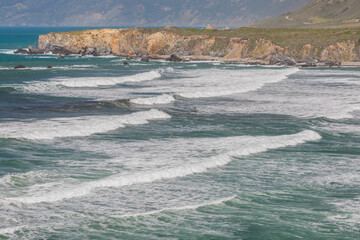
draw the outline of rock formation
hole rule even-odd
[[[13,68],[15,69],[22,69],[27,68],[23,65],[18,65]]]
[[[220,34],[214,35],[203,34],[200,30],[194,34],[189,35],[176,33],[169,30],[161,29],[154,29],[147,31],[135,28],[128,29],[104,29],[88,30],[77,32],[53,33],[39,36],[38,44],[33,53],[50,53],[65,55],[71,54],[90,55],[98,56],[101,55],[113,55],[131,58],[147,56],[151,59],[176,59],[169,57],[173,54],[180,59],[193,60],[191,59],[212,60],[220,60],[230,62],[243,62],[252,64],[269,64],[310,66],[315,65],[325,65],[325,63],[332,63],[331,65],[345,64],[349,62],[358,62],[360,59],[360,53],[359,42],[351,40],[345,40],[330,44],[324,47],[317,47],[309,43],[298,46],[294,46],[290,45],[286,46],[277,44],[275,41],[260,37],[256,39],[251,39],[241,36],[227,36],[225,29],[223,35]],[[221,30],[212,30],[217,34]]]

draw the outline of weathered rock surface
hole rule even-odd
[[[134,28],[128,29],[104,29],[88,30],[77,32],[53,33],[45,35],[40,35],[36,49],[32,52],[43,53],[51,53],[65,55],[71,54],[92,55],[96,56],[103,55],[113,55],[131,58],[141,58],[144,56],[154,59],[167,59],[175,61],[182,61],[182,59],[222,60],[229,62],[241,62],[257,64],[266,64],[312,66],[331,62],[334,64],[326,64],[336,66],[345,63],[357,62],[360,61],[360,51],[359,44],[354,41],[348,41],[338,42],[325,47],[315,47],[308,43],[304,44],[302,48],[290,46],[281,46],[270,40],[262,38],[251,40],[240,36],[234,37],[199,35],[180,35],[166,30],[152,31],[144,31]]]
[[[17,69],[22,69],[27,68],[23,65],[18,65],[13,68]]]
[[[25,49],[16,49],[18,50],[14,51],[14,54],[29,54],[29,51]]]
[[[141,61],[144,62],[149,62],[150,60],[151,59],[147,56],[143,56],[142,58],[141,56]]]
[[[166,59],[169,61],[174,62],[181,62],[184,60],[175,54],[171,54],[170,58]]]

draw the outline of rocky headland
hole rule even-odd
[[[62,55],[68,55],[72,54],[102,56],[107,55],[112,55],[130,58],[182,60],[218,60],[226,62],[238,62],[250,64],[305,66],[360,66],[360,29],[313,29],[309,30],[303,29],[259,29],[245,28],[226,30],[208,30],[169,28],[152,29],[134,28],[126,29],[102,29],[55,33],[40,35],[36,48],[27,50],[19,49],[17,53],[38,54],[50,53]]]

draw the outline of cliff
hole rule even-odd
[[[221,60],[229,62],[238,62],[268,64],[299,65],[328,64],[332,65],[336,64],[351,65],[360,61],[360,48],[359,29],[337,30],[324,30],[274,29],[270,30],[245,28],[230,30],[205,30],[170,28],[154,29],[131,28],[129,29],[101,29],[49,34],[39,36],[38,44],[33,53],[44,53],[51,52],[55,54],[109,55],[128,57],[138,57],[147,56],[151,58],[167,58],[172,54],[176,54],[185,59],[196,59]]]

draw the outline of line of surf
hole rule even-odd
[[[51,91],[55,89],[68,88],[93,88],[101,86],[111,86],[124,83],[150,81],[161,77],[161,70],[154,70],[146,72],[128,76],[116,77],[90,77],[68,78],[60,78],[52,79],[49,81],[43,82],[29,83],[25,85],[20,85],[14,87],[18,90],[25,92],[40,92],[44,92]]]
[[[7,200],[31,204],[45,202],[55,202],[73,198],[86,196],[96,189],[109,188],[117,188],[130,185],[144,183],[148,183],[164,179],[169,179],[188,176],[187,175],[202,173],[214,168],[226,165],[232,161],[233,157],[240,157],[263,152],[273,149],[294,146],[310,141],[315,141],[321,139],[321,136],[315,132],[310,130],[306,130],[296,134],[266,137],[254,137],[253,143],[251,145],[239,150],[231,150],[227,152],[204,159],[200,162],[194,164],[182,165],[167,169],[161,169],[124,175],[115,175],[94,181],[82,183],[75,186],[67,186],[39,195],[21,196],[23,197],[10,198]],[[231,142],[241,141],[244,137],[230,137]]]
[[[70,137],[80,137],[87,136],[98,133],[103,133],[127,126],[128,125],[139,125],[148,123],[148,120],[163,119],[171,118],[171,116],[158,110],[152,109],[152,110],[133,113],[126,115],[88,116],[65,118],[54,118],[50,119],[25,122],[12,122],[0,123],[0,138],[16,138],[33,140],[37,140]]]
[[[291,75],[299,71],[299,68],[287,68],[289,69],[273,70],[267,75],[255,73],[251,76],[236,75],[232,76],[226,76],[227,73],[223,71],[210,72],[210,73],[205,72],[197,78],[191,79],[191,84],[194,86],[178,87],[173,94],[164,94],[148,97],[142,97],[128,100],[132,103],[142,105],[146,105],[167,104],[176,101],[176,96],[192,99],[218,97],[249,92],[257,90],[261,88],[266,84],[279,82],[285,80]],[[236,70],[240,73],[246,70]]]

